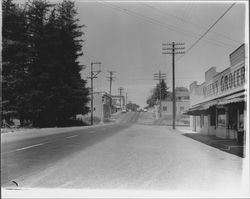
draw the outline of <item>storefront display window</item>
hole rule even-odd
[[[219,114],[218,117],[218,126],[222,126],[225,127],[226,123],[226,115],[224,114]]]
[[[229,108],[228,116],[229,118],[228,117],[229,121],[228,124],[228,128],[231,129],[236,130],[237,128],[237,106],[235,105],[230,105]]]
[[[221,109],[217,109],[217,122],[218,126],[221,126],[225,127],[226,125],[226,116],[225,109],[223,108],[219,108]]]
[[[214,107],[210,108],[210,124],[211,126],[215,126],[216,124],[216,111]]]
[[[200,127],[202,128],[204,125],[204,115],[201,115],[200,118]]]
[[[196,119],[196,123],[198,128],[200,125],[200,116],[197,116]]]
[[[244,129],[244,114],[240,114],[239,117],[239,129]]]

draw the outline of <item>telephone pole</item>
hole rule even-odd
[[[172,93],[173,91],[173,129],[175,129],[175,125],[176,109],[176,104],[175,87],[175,55],[178,54],[182,54],[186,53],[183,51],[179,51],[179,50],[183,50],[185,49],[184,45],[186,44],[182,43],[177,43],[174,42],[170,43],[163,43],[162,46],[163,46],[162,50],[163,50],[162,54],[171,54],[172,56],[172,73],[173,89]],[[168,47],[165,47],[166,46]],[[165,51],[166,50],[168,51]]]
[[[128,100],[127,102],[128,97],[128,93],[126,91],[126,98],[125,103],[126,101],[125,105],[126,109],[127,111],[127,108]]]
[[[93,79],[97,78],[97,75],[101,72],[100,68],[101,64],[101,62],[92,62],[91,65],[91,72],[90,77],[86,77],[90,79],[91,79],[91,125],[93,125]],[[99,65],[99,70],[95,71],[93,70],[93,66],[95,65]]]
[[[110,82],[110,88],[109,92],[110,96],[110,116],[112,113],[112,81],[114,81],[115,77],[113,76],[115,72],[116,71],[108,71],[109,75],[109,77],[107,77],[109,82]]]
[[[122,102],[121,101],[122,93],[124,89],[123,87],[119,87],[118,89],[120,98],[120,108],[122,111]]]
[[[161,91],[162,93],[161,84],[164,79],[166,79],[166,73],[161,73],[161,71],[158,72],[160,73],[155,73],[154,76],[154,80],[160,81],[159,82],[160,92],[160,96],[158,97],[160,97],[159,101],[160,109],[160,117],[162,117],[162,101],[161,103],[162,99],[162,95]]]

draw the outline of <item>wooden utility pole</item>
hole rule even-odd
[[[161,73],[161,71],[159,71],[158,75],[156,72],[154,75],[154,80],[160,81],[159,82],[160,94],[159,99],[160,97],[159,101],[160,113],[160,117],[162,117],[162,90],[161,85],[163,80],[166,79],[166,73]]]
[[[120,99],[120,108],[122,111],[122,102],[121,101],[122,93],[124,89],[121,87],[118,88]]]
[[[125,105],[127,111],[128,98],[128,93],[126,93],[126,96]]]
[[[171,43],[165,43],[161,44],[164,46],[168,46],[167,48],[165,47],[162,48],[163,51],[162,54],[171,54],[172,56],[172,76],[173,86],[172,90],[173,94],[173,125],[173,129],[175,129],[175,125],[176,111],[176,104],[175,87],[175,54],[183,54],[186,52],[182,51],[177,51],[180,50],[185,50],[184,43],[177,43],[173,42]],[[164,50],[168,50],[166,51],[164,53]]]
[[[91,65],[91,72],[90,77],[86,77],[90,79],[91,79],[91,125],[93,125],[93,79],[98,77],[96,76],[101,72],[100,68],[101,62],[92,62]],[[99,70],[95,71],[93,70],[93,66],[97,64],[98,66],[99,64]]]
[[[109,77],[107,77],[110,83],[110,88],[109,92],[110,96],[110,116],[112,113],[112,81],[114,81],[115,77],[113,76],[115,72],[116,71],[108,71],[109,75]]]

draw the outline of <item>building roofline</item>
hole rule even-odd
[[[228,55],[230,56],[238,50],[243,46],[246,44],[244,43],[242,44],[235,50],[231,53]]]

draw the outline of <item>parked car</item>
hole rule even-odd
[[[125,113],[127,112],[126,109],[121,109],[123,110],[120,112]]]

